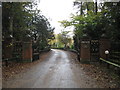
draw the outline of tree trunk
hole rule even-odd
[[[84,14],[83,13],[82,8],[82,3],[81,1],[81,6],[80,13],[81,11],[80,15]]]
[[[89,3],[87,2],[86,1],[87,13],[88,15],[89,7]]]
[[[97,10],[98,12],[97,7],[97,0],[95,2],[95,13],[97,16]]]

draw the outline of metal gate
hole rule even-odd
[[[13,52],[13,57],[17,58],[17,62],[20,62],[18,61],[22,59],[22,42],[18,41],[16,41],[12,44],[14,45]]]
[[[100,46],[99,41],[98,39],[94,39],[96,40],[91,40],[90,47],[90,60],[93,61],[98,61],[99,59],[99,44]]]

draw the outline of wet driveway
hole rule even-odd
[[[81,68],[77,60],[75,60],[73,56],[69,52],[61,50],[53,49],[52,50],[49,56],[44,60],[33,67],[29,70],[23,73],[21,73],[17,76],[7,81],[3,81],[3,88],[94,88],[98,87],[95,82],[95,81],[85,74],[85,73]]]

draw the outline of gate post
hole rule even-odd
[[[80,62],[83,63],[90,63],[90,39],[86,34],[85,37],[84,35],[82,39],[81,37],[80,44],[81,44],[80,47]]]
[[[110,41],[107,37],[103,36],[102,36],[99,41],[100,45],[99,49],[100,53],[100,57],[106,59],[105,51],[107,50],[110,51]]]
[[[32,42],[23,42],[22,53],[22,62],[32,62]]]
[[[12,58],[13,48],[13,46],[12,41],[13,43],[13,38],[10,36],[7,37],[7,39],[6,37],[4,41],[2,41],[2,47],[4,51],[2,51],[3,55],[2,53],[3,57],[1,57],[5,59]]]

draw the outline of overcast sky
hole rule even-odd
[[[57,21],[67,20],[65,19],[69,20],[70,16],[70,14],[74,11],[73,8],[73,1],[75,0],[40,0],[39,7],[39,8],[42,12],[44,16],[45,15],[48,19],[49,17],[49,21],[50,21],[52,26],[55,27],[55,32],[56,34],[60,33],[60,31],[64,28],[62,27],[61,27],[59,22]],[[68,30],[72,30],[72,28],[70,29],[66,29]]]

